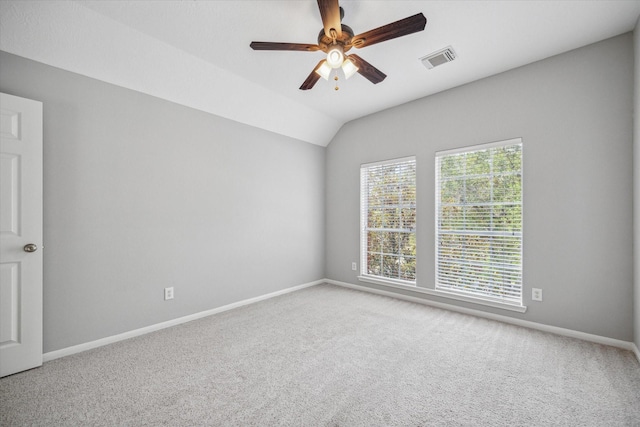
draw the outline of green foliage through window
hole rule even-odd
[[[437,273],[436,289],[465,293],[469,295],[484,296],[521,304],[522,276],[522,142],[519,140],[500,145],[492,144],[488,146],[472,148],[465,152],[441,153],[436,154],[436,191],[437,251],[436,255]]]
[[[361,243],[363,274],[411,282],[416,280],[416,191],[415,174],[416,166],[414,158],[410,158],[361,166]]]

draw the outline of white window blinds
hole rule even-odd
[[[436,289],[464,294],[470,296],[483,297],[516,304],[522,304],[522,143],[520,139],[436,153]]]
[[[416,276],[416,164],[415,157],[361,165],[361,274],[415,284]]]

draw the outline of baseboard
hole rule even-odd
[[[43,361],[46,362],[106,345],[152,332],[181,324],[254,303],[299,290],[327,282],[324,280],[318,280],[260,296],[240,301],[223,306],[167,321],[134,330],[112,336],[81,344],[46,353],[43,354]]]
[[[171,320],[89,342],[46,353],[43,354],[43,361],[46,362],[113,343],[209,316],[226,311],[320,284],[325,283],[405,300],[448,310],[490,319],[542,331],[624,349],[633,352],[640,364],[640,351],[635,343],[610,338],[524,320],[512,318],[505,316],[461,307],[397,293],[329,279],[323,279],[252,298]]]
[[[640,363],[640,351],[638,347],[635,343],[631,343],[632,345],[632,350],[634,353],[639,363]]]
[[[634,352],[640,363],[640,353],[634,343],[568,329],[543,324],[539,323],[471,309],[416,297],[409,296],[389,291],[381,290],[359,285],[329,279],[325,279],[326,283],[400,299],[444,309],[472,315],[528,328],[579,339],[591,342],[620,348]]]

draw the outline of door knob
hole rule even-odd
[[[35,252],[37,249],[37,245],[35,244],[32,243],[25,245],[24,248],[23,248],[25,252]]]

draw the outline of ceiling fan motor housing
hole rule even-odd
[[[335,41],[338,44],[342,45],[345,53],[352,47],[351,41],[354,35],[353,31],[348,25],[341,24],[342,31],[342,35],[339,37],[336,36]],[[334,44],[334,39],[326,35],[324,29],[321,29],[318,38],[318,44],[323,52],[327,52],[330,47]]]

